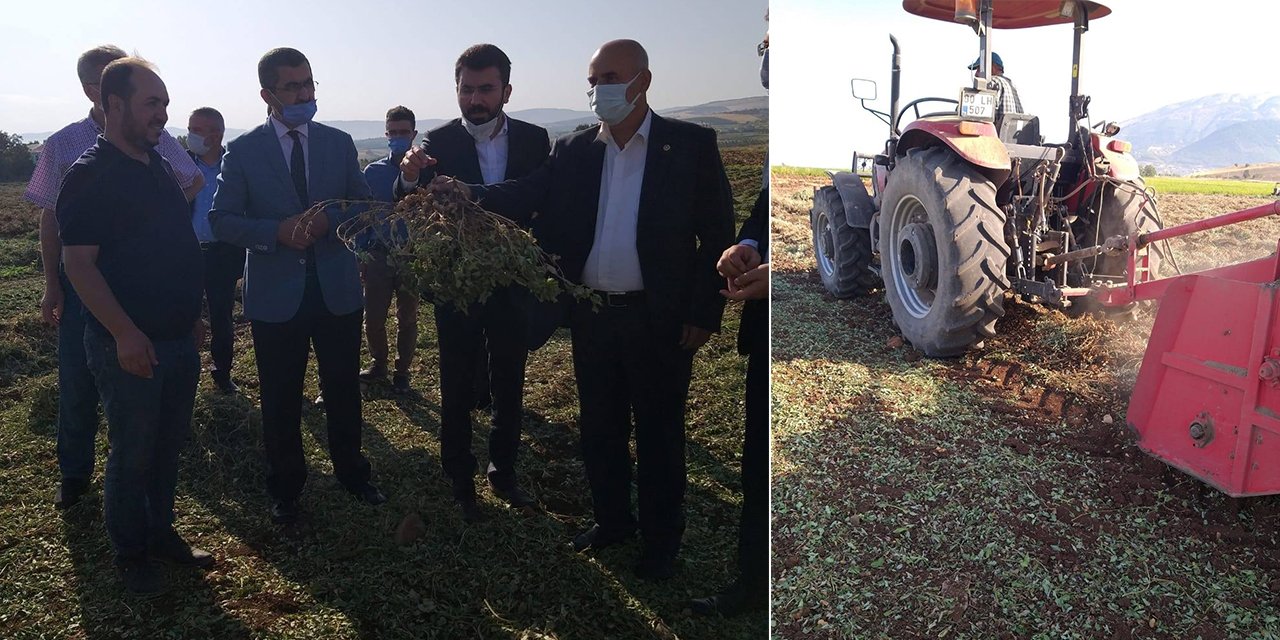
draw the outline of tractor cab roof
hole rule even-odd
[[[1097,2],[1070,0],[992,0],[992,27],[999,29],[1015,29],[1074,23],[1074,15],[1063,15],[1064,5],[1084,5],[1089,19],[1096,19],[1111,14],[1111,9]],[[955,22],[957,5],[968,6],[971,11],[976,11],[977,0],[903,0],[903,7],[907,12],[928,18],[950,22]]]

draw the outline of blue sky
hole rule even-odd
[[[887,109],[891,50],[888,35],[893,32],[902,47],[902,101],[925,96],[957,97],[961,87],[971,83],[967,66],[977,55],[978,39],[971,29],[959,24],[930,20],[906,13],[900,0],[773,0],[771,11],[771,163],[797,166],[848,167],[853,149],[872,154],[882,149],[888,127],[863,110],[852,97],[849,82],[852,77],[871,78],[879,84],[878,109]],[[1275,27],[1280,23],[1280,2],[1243,0],[1102,0],[1114,13],[1093,23],[1084,37],[1080,91],[1092,96],[1092,118],[1124,121],[1168,104],[1217,93],[1280,93],[1274,70]],[[1062,26],[993,32],[993,47],[1005,61],[1007,76],[1014,80],[1026,111],[1040,116],[1046,141],[1061,142],[1066,136],[1071,57],[1072,27]]]
[[[586,109],[586,64],[597,45],[614,38],[636,38],[648,48],[655,77],[649,100],[658,109],[761,94],[755,49],[764,32],[766,0],[656,0],[642,3],[589,2],[585,0],[545,2],[343,2],[336,0],[258,2],[231,0],[217,2],[40,0],[32,2],[6,2],[1,12],[4,31],[0,51],[0,130],[22,133],[54,130],[87,114],[89,105],[73,72],[78,54],[93,46],[108,42],[144,56],[158,66],[171,94],[170,125],[182,126],[192,108],[211,105],[223,112],[230,127],[245,128],[263,119],[265,106],[257,94],[256,63],[263,53],[276,46],[292,46],[307,54],[318,82],[319,120],[379,120],[390,106],[409,105],[420,118],[455,117],[458,111],[453,91],[453,65],[459,53],[473,43],[489,41],[502,47],[513,61],[511,110],[547,107]]]

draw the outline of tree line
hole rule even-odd
[[[4,132],[0,130],[0,181],[22,181],[30,178],[35,166],[35,161],[26,144],[19,135]]]

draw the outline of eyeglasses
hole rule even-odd
[[[767,41],[757,44],[757,52],[758,56],[762,57],[768,49],[769,45]]]
[[[278,92],[296,93],[305,88],[305,89],[314,91],[319,85],[319,83],[313,79],[309,79],[301,83],[297,82],[291,82],[277,88]]]

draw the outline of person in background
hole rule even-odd
[[[209,219],[221,166],[225,128],[223,116],[212,107],[201,107],[191,113],[188,122],[187,148],[190,156],[203,175],[205,184],[192,203],[192,225],[201,246],[204,265],[204,288],[210,328],[210,353],[212,361],[211,376],[217,389],[226,394],[234,394],[240,390],[231,378],[234,337],[233,311],[237,283],[243,275],[246,253],[244,248],[218,240],[214,237]]]
[[[369,383],[384,380],[388,373],[388,342],[386,324],[390,305],[394,295],[397,309],[397,349],[392,386],[394,393],[401,394],[410,392],[409,373],[416,347],[419,300],[417,292],[407,288],[401,271],[388,262],[387,248],[383,242],[392,232],[391,227],[384,227],[377,233],[364,233],[361,239],[361,248],[370,254],[367,261],[360,262],[360,271],[365,289],[365,333],[372,364],[359,373],[362,382]],[[403,105],[388,109],[385,121],[389,152],[388,156],[374,161],[365,167],[364,175],[374,199],[388,203],[394,203],[394,187],[399,174],[399,164],[417,136],[415,114]]]
[[[89,486],[94,467],[94,444],[98,423],[98,395],[84,350],[84,315],[80,299],[66,278],[61,259],[62,245],[55,216],[56,203],[61,183],[67,171],[96,141],[103,132],[105,121],[100,102],[100,81],[103,70],[110,62],[126,57],[126,52],[113,45],[101,45],[79,55],[76,71],[83,92],[92,105],[87,117],[62,128],[47,139],[25,192],[25,198],[41,209],[39,238],[45,285],[40,305],[43,322],[58,328],[58,377],[57,458],[62,478],[53,501],[59,509],[75,505]],[[171,166],[188,201],[205,185],[201,174],[178,142],[166,131],[161,131],[157,151]]]
[[[1023,113],[1023,108],[1017,91],[1011,79],[1004,75],[1004,67],[1000,56],[993,52],[991,56],[992,62],[992,68],[989,86],[997,91],[997,118],[1001,117],[1006,113]],[[982,62],[980,58],[969,65],[968,69],[976,72]]]
[[[189,205],[169,165],[156,151],[167,117],[168,94],[165,86],[150,64],[137,58],[121,58],[107,65],[101,77],[101,102],[105,120],[104,135],[70,168],[57,199],[56,214],[64,247],[66,272],[88,312],[83,340],[107,419],[109,449],[104,486],[103,510],[116,564],[127,591],[151,594],[164,589],[164,576],[152,560],[163,560],[189,566],[211,567],[214,560],[208,552],[190,547],[174,529],[173,509],[181,447],[189,434],[200,365],[197,344],[203,336],[200,315],[202,264],[199,246],[189,220]]]

